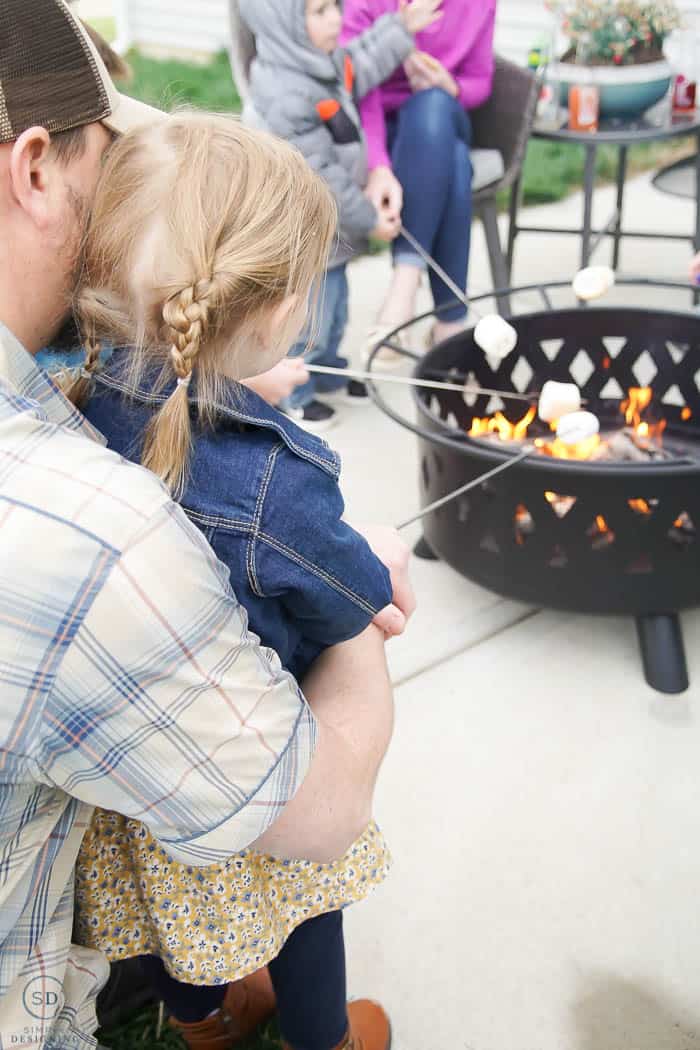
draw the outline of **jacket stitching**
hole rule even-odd
[[[255,549],[257,537],[260,531],[260,526],[264,502],[268,491],[275,464],[280,451],[284,448],[283,443],[279,443],[270,452],[257,497],[251,532],[247,545],[246,560],[248,575],[251,588],[258,597],[264,598],[265,596],[258,579],[256,570]]]

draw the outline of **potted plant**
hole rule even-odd
[[[569,45],[560,62],[556,63],[549,74],[561,84],[562,104],[567,104],[569,86],[581,81],[581,65],[586,67],[586,81],[599,87],[602,117],[635,117],[662,99],[670,87],[672,70],[664,55],[663,46],[668,35],[681,24],[680,14],[674,0],[546,0],[546,5],[558,19],[560,33],[568,39]]]

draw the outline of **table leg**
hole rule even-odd
[[[616,219],[613,237],[614,242],[612,266],[613,270],[617,270],[619,263],[620,248],[625,185],[627,172],[628,146],[620,146],[618,158],[617,177]]]
[[[592,210],[596,168],[597,146],[593,143],[585,146],[584,189],[584,207],[582,237],[581,268],[589,266],[590,254],[592,219]]]

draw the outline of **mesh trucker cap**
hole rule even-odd
[[[120,94],[115,88],[100,56],[87,33],[63,0],[0,0],[0,143],[12,142],[28,128],[38,124],[54,134],[100,120],[117,134],[165,116],[160,111]]]

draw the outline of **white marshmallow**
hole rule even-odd
[[[474,339],[477,345],[488,355],[490,362],[494,361],[499,362],[509,355],[517,345],[518,335],[514,327],[497,314],[493,314],[483,317],[478,323],[474,331]]]
[[[573,290],[577,298],[581,301],[589,301],[600,298],[608,292],[615,284],[615,275],[613,270],[606,266],[592,266],[580,270],[576,275],[573,281]]]
[[[564,383],[553,381],[546,381],[542,389],[539,400],[539,418],[546,422],[551,422],[571,413],[578,412],[581,407],[581,396],[579,388],[574,383]]]
[[[593,413],[586,411],[577,411],[564,416],[559,420],[556,433],[558,438],[567,445],[572,445],[585,441],[600,432],[600,424],[598,419]]]

